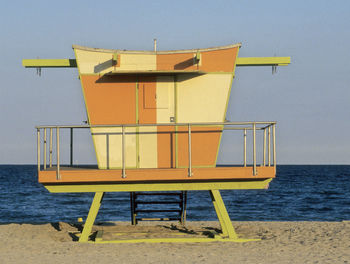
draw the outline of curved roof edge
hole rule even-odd
[[[106,49],[94,48],[86,47],[78,45],[72,45],[72,49],[77,49],[96,52],[120,53],[129,54],[165,54],[184,53],[203,52],[207,51],[211,51],[227,49],[237,47],[241,47],[241,43],[236,43],[238,44],[233,44],[224,46],[212,47],[208,48],[196,49],[176,50],[164,51],[138,51],[130,50],[110,49]]]

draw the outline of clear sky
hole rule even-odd
[[[279,164],[350,164],[350,1],[309,1],[305,0],[285,1],[181,1],[64,1],[12,1],[3,2],[0,9],[0,72],[1,76],[0,99],[0,164],[27,164],[36,162],[36,136],[34,126],[48,124],[81,124],[86,117],[77,69],[43,69],[41,78],[37,76],[34,69],[26,69],[21,66],[21,60],[25,58],[74,58],[72,44],[104,48],[152,50],[154,38],[158,38],[158,50],[201,48],[242,42],[242,47],[238,56],[291,56],[292,64],[287,67],[278,67],[277,74],[271,75],[271,67],[237,68],[231,95],[227,118],[232,121],[272,120],[277,121],[277,151]],[[81,162],[94,160],[90,141],[86,135],[86,144],[80,148]],[[224,137],[225,145],[218,158],[222,162],[229,162],[231,150],[230,140]]]

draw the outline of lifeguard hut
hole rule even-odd
[[[185,242],[234,241],[241,242],[251,240],[237,237],[219,191],[229,189],[266,189],[276,173],[275,122],[256,121],[246,122],[226,122],[226,113],[236,66],[284,66],[290,63],[290,57],[240,58],[238,54],[241,43],[214,48],[170,51],[143,51],[111,50],[90,48],[73,45],[76,59],[45,59],[23,60],[23,66],[36,68],[51,67],[78,67],[88,120],[87,125],[67,126],[37,126],[37,141],[38,179],[52,193],[79,192],[93,192],[95,195],[79,241],[87,242],[105,192],[131,192],[131,222],[136,225],[138,219],[137,196],[143,194],[160,195],[169,190],[175,196],[179,194],[179,220],[184,223],[186,191],[199,190],[209,190],[223,233],[212,238],[187,238],[114,240],[108,242]],[[90,129],[97,159],[97,167],[81,167],[73,165],[73,130],[83,128]],[[217,159],[223,130],[242,131],[242,164],[233,166],[217,166]],[[60,164],[60,133],[61,129],[69,129],[71,133],[71,157],[69,166]],[[263,138],[261,162],[257,162],[257,148],[256,139],[258,132]],[[247,132],[251,133],[251,157],[247,157]],[[56,152],[56,162],[52,157],[52,152]],[[107,242],[97,238],[94,242]],[[57,136],[55,145],[53,135]]]

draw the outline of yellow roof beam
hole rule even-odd
[[[27,68],[49,68],[53,67],[64,68],[75,68],[77,67],[76,60],[74,59],[23,59],[22,61],[22,65]]]
[[[291,60],[291,58],[289,57],[238,57],[237,59],[236,66],[286,66],[290,64]]]
[[[290,57],[238,57],[237,60],[236,66],[287,66],[291,61]],[[43,68],[58,67],[73,68],[77,67],[76,59],[24,59],[22,61],[22,65],[27,68]]]

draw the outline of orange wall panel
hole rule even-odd
[[[135,77],[127,76],[105,76],[101,77],[96,75],[80,75],[84,92],[85,100],[89,117],[90,124],[94,125],[109,124],[132,124],[136,123],[136,81]]]
[[[202,52],[201,55],[201,63],[200,70],[208,72],[233,72],[236,58],[238,50],[238,46],[237,48],[232,48],[221,50]]]
[[[191,127],[191,140],[192,162],[192,166],[216,166],[216,155],[218,150],[222,129],[218,127]],[[188,167],[188,129],[184,127],[180,127],[178,130],[178,137],[177,141],[178,151],[178,167]]]
[[[194,62],[193,58],[195,53],[178,53],[174,54],[161,54],[157,55],[157,70],[197,70],[197,64],[192,63]]]
[[[253,167],[218,167],[214,168],[194,168],[192,177],[189,179],[187,169],[146,169],[148,170],[138,169],[126,170],[127,176],[126,178],[121,178],[122,171],[117,169],[113,170],[84,169],[74,170],[61,170],[61,179],[57,180],[56,175],[56,171],[40,171],[38,177],[39,182],[51,184],[78,183],[84,184],[89,183],[105,183],[109,182],[120,183],[134,182],[136,181],[146,183],[149,181],[154,183],[154,181],[169,181],[173,182],[177,180],[181,181],[210,180],[211,182],[214,180],[223,180],[246,179],[254,181],[261,179],[274,178],[276,173],[274,167],[257,167],[257,175],[253,176]]]
[[[161,54],[157,55],[157,70],[199,70],[209,72],[233,72],[236,58],[237,57],[238,47],[227,49],[201,52],[200,63],[194,63],[194,56],[197,52],[189,53]]]

